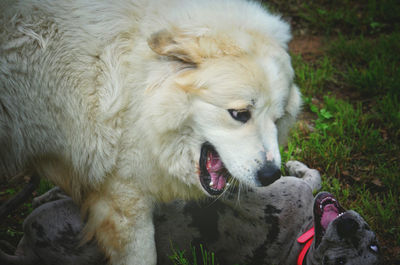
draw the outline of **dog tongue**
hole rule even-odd
[[[223,189],[225,187],[226,183],[225,178],[221,176],[216,173],[210,173],[212,184],[213,182],[212,188],[219,190]]]
[[[222,167],[223,169],[222,162],[217,154],[209,153],[206,167],[210,174],[212,183],[211,187],[219,190],[224,188],[226,184],[226,181],[224,177],[218,174],[218,172]]]
[[[339,212],[337,208],[333,204],[329,204],[325,206],[323,212],[321,219],[321,223],[322,227],[326,230],[329,224],[338,216]]]

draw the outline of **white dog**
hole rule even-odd
[[[284,140],[289,126],[294,120],[299,109],[300,97],[298,89],[293,83],[294,75],[287,50],[290,35],[288,25],[261,8],[259,4],[238,0],[33,0],[19,1],[3,0],[0,9],[0,175],[10,176],[24,169],[38,172],[42,176],[46,176],[68,193],[81,205],[87,219],[86,238],[95,236],[112,264],[156,264],[156,257],[152,211],[156,201],[168,201],[174,198],[194,198],[206,195],[221,195],[231,181],[250,186],[268,185],[280,177],[280,158],[278,142]]]

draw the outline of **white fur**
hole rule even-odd
[[[257,172],[268,159],[280,166],[278,141],[283,142],[288,128],[296,117],[300,104],[300,96],[297,88],[293,83],[293,72],[286,49],[290,36],[288,25],[264,10],[256,3],[239,0],[140,0],[136,1],[120,0],[113,1],[99,0],[27,0],[23,1],[6,1],[1,4],[0,23],[0,175],[10,176],[23,169],[36,170],[72,195],[75,201],[81,203],[88,216],[87,235],[95,235],[113,264],[155,264],[155,255],[151,212],[156,201],[167,201],[175,197],[188,198],[203,196],[204,192],[199,180],[198,171],[201,145],[207,141],[213,144],[233,177],[249,185],[257,185]],[[245,124],[232,119],[227,109],[250,109],[253,117]]]

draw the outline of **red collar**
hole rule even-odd
[[[298,238],[297,241],[298,243],[302,244],[306,243],[300,253],[297,260],[297,265],[302,265],[305,257],[313,241],[315,232],[314,231],[314,227],[311,228],[311,229],[307,231]]]

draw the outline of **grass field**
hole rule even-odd
[[[302,91],[304,103],[302,116],[292,131],[287,147],[282,149],[283,162],[292,159],[300,160],[310,167],[320,170],[323,178],[323,189],[336,195],[345,208],[357,210],[377,233],[383,252],[384,264],[400,264],[400,67],[400,4],[399,0],[307,1],[293,0],[283,1],[274,0],[263,2],[274,12],[279,13],[292,24],[294,39],[290,45],[296,76],[296,81]],[[12,241],[17,242],[21,235],[21,224],[24,217],[32,209],[28,202],[17,213],[10,215],[0,229],[0,237]],[[178,250],[172,258],[176,264],[197,264]],[[212,253],[203,252],[203,264],[197,265],[217,264]],[[4,198],[15,193],[18,187],[1,187],[0,195]],[[45,183],[41,185],[43,191],[48,188]]]

